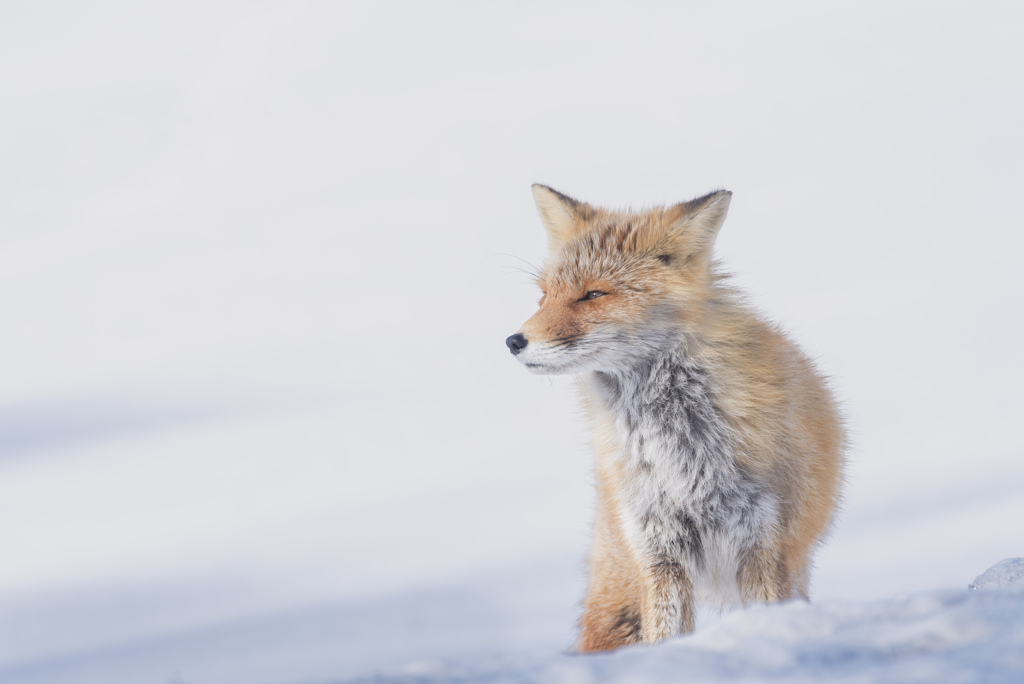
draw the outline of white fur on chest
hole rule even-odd
[[[723,466],[713,477],[695,481],[679,471],[677,466],[680,456],[654,434],[645,434],[643,427],[631,431],[617,424],[620,449],[615,455],[624,474],[621,517],[628,541],[643,554],[645,548],[671,546],[672,528],[653,531],[643,524],[643,515],[652,510],[659,510],[667,518],[683,510],[699,517],[699,509],[718,492],[712,491],[716,483],[720,485],[735,479],[731,468]],[[693,579],[697,600],[718,608],[740,605],[740,594],[738,582],[739,560],[749,537],[743,530],[726,528],[702,531],[700,562],[693,564]],[[636,467],[638,462],[647,463],[645,467]]]
[[[718,606],[739,603],[738,571],[742,559],[773,524],[777,511],[776,501],[735,465],[729,431],[715,409],[705,378],[675,358],[637,377],[611,380],[594,375],[589,381],[607,425],[615,426],[605,438],[610,444],[603,456],[619,474],[622,530],[643,564],[678,563],[689,570],[698,598]]]

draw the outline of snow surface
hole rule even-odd
[[[502,341],[531,314],[538,293],[527,271],[544,259],[545,240],[529,194],[532,181],[611,206],[673,202],[722,186],[735,192],[716,250],[756,305],[786,327],[829,375],[848,416],[852,445],[843,513],[817,560],[812,589],[814,610],[959,587],[996,559],[1024,556],[1024,393],[1020,188],[1024,187],[1024,8],[1018,3],[610,3],[100,2],[2,3],[0,24],[0,682],[248,684],[329,681],[389,671],[411,661],[449,658],[473,668],[492,656],[561,652],[572,642],[593,504],[592,463],[570,380],[533,377],[512,361]]]
[[[1019,584],[1011,588],[995,584],[981,591],[950,590],[920,593],[883,601],[863,602],[795,602],[756,606],[726,615],[719,623],[686,637],[677,638],[655,646],[624,648],[608,655],[538,655],[467,663],[430,661],[412,662],[396,673],[351,681],[364,682],[452,682],[557,684],[751,681],[755,682],[943,682],[1018,683],[1024,678],[1024,593]],[[1019,558],[1001,563],[984,574],[999,573],[1012,561],[1018,572],[1024,560]]]
[[[972,590],[1014,587],[1024,589],[1024,558],[1009,558],[1001,561],[974,580],[968,587]]]

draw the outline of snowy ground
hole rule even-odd
[[[999,566],[979,591],[963,589],[931,592],[872,602],[793,602],[738,611],[694,635],[650,647],[635,647],[595,656],[548,655],[508,657],[469,663],[413,662],[392,675],[356,681],[377,682],[556,683],[560,684],[737,681],[778,682],[944,682],[1017,683],[1024,674],[1024,559],[1008,559],[999,565],[1012,566],[1012,577]]]
[[[1020,630],[986,607],[1003,599],[957,595],[983,567],[1024,553],[1024,398],[1020,188],[1024,186],[1024,12],[1016,3],[742,4],[399,4],[314,2],[6,3],[0,10],[0,545],[0,682],[276,683],[330,681],[394,671],[410,662],[458,663],[483,677],[501,657],[519,658],[509,667],[567,667],[583,678],[591,665],[559,655],[572,642],[592,503],[590,458],[569,380],[531,377],[509,358],[502,341],[530,315],[537,293],[521,261],[540,263],[545,243],[528,188],[536,180],[600,204],[675,202],[721,186],[736,193],[717,251],[758,306],[787,327],[828,373],[849,417],[852,445],[844,512],[817,563],[812,606],[764,609],[801,624],[823,622],[822,648],[851,636],[861,610],[960,616]]]

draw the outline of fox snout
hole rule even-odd
[[[525,336],[519,333],[517,333],[508,337],[505,342],[512,354],[517,355],[527,346],[528,342]]]

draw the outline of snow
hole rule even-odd
[[[981,576],[994,578],[977,592],[962,589],[916,593],[882,601],[859,602],[829,601],[811,603],[800,601],[750,607],[730,613],[714,625],[658,645],[624,648],[607,655],[536,654],[479,661],[422,661],[410,663],[390,674],[350,680],[354,682],[476,682],[557,683],[561,684],[674,682],[685,676],[685,681],[832,682],[1019,682],[1024,674],[1024,595],[1018,583],[1024,558],[1004,560]]]
[[[976,591],[954,606],[947,595],[994,561],[1024,554],[1023,355],[1020,187],[1024,184],[1024,11],[1016,3],[821,3],[507,4],[276,2],[135,3],[106,0],[93,3],[6,3],[0,13],[0,544],[0,683],[324,682],[394,671],[411,662],[483,673],[493,660],[590,677],[583,661],[560,655],[572,642],[593,505],[592,460],[570,380],[532,377],[510,359],[502,341],[530,315],[538,294],[526,270],[543,261],[545,242],[529,193],[533,181],[609,206],[678,201],[720,186],[735,192],[717,251],[755,304],[786,327],[829,375],[848,417],[852,446],[842,515],[816,560],[811,606],[780,608],[794,631],[815,620],[851,640],[855,613],[907,593],[982,624],[1003,624],[1007,632],[941,652],[970,670],[972,648],[996,661],[1014,626],[988,610],[1008,590]],[[728,655],[673,644],[651,651],[727,660]],[[641,650],[592,662],[628,662]],[[705,633],[725,635],[731,616]],[[907,640],[924,625],[907,618]]]
[[[985,590],[995,588],[1024,588],[1024,558],[1009,558],[1001,561],[976,578],[968,587],[972,590]]]

